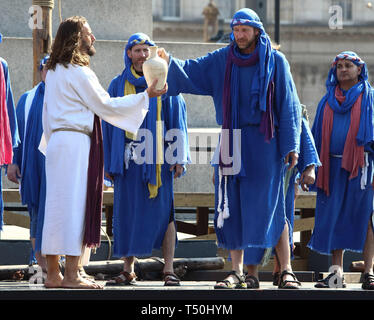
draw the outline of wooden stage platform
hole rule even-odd
[[[348,283],[347,288],[327,289],[318,289],[314,288],[314,282],[302,282],[302,286],[299,290],[279,289],[270,282],[260,282],[260,289],[214,289],[215,281],[182,281],[180,287],[165,287],[161,281],[138,281],[136,285],[132,286],[128,286],[106,287],[102,290],[70,289],[47,289],[41,284],[31,284],[27,281],[0,281],[0,301],[17,300],[79,300],[102,301],[134,301],[148,303],[149,301],[168,302],[175,301],[173,302],[183,301],[186,305],[192,301],[196,302],[213,301],[218,304],[230,304],[230,302],[239,301],[264,300],[272,301],[279,300],[306,301],[320,300],[339,301],[347,301],[351,300],[362,301],[374,301],[374,291],[362,290],[360,283]],[[104,280],[97,283],[105,284]]]

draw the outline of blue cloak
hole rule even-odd
[[[238,68],[239,84],[238,109],[238,127],[241,131],[241,169],[239,174],[228,177],[227,192],[230,211],[230,217],[226,219],[222,228],[217,228],[217,196],[219,179],[217,170],[215,170],[215,181],[216,207],[215,222],[218,245],[227,249],[244,249],[248,247],[254,247],[267,248],[272,247],[277,243],[285,223],[285,208],[283,190],[284,157],[291,151],[299,152],[300,134],[300,104],[287,60],[281,52],[274,51],[275,84],[274,101],[274,120],[275,130],[274,137],[268,144],[264,140],[264,136],[259,130],[262,115],[262,111],[259,105],[260,85],[259,75],[260,71],[259,63],[252,66]],[[222,112],[223,90],[226,63],[229,47],[225,47],[210,53],[203,57],[184,61],[171,57],[168,76],[168,93],[172,95],[186,93],[212,96],[216,112],[216,121],[221,126],[223,119]]]
[[[42,122],[42,118],[45,82],[40,82],[37,86],[22,95],[17,105],[16,112],[19,131],[20,141],[19,145],[14,149],[13,163],[19,166],[21,173],[20,185],[22,204],[27,205],[30,217],[30,237],[36,239],[35,250],[37,252],[41,250],[41,239],[44,216],[44,208],[46,192],[45,167],[45,157],[38,149],[43,132]],[[26,106],[29,95],[32,99],[31,104]]]
[[[114,256],[118,257],[133,256],[146,256],[151,255],[153,249],[160,249],[165,233],[170,222],[174,221],[173,188],[173,174],[170,170],[170,165],[166,160],[166,153],[170,148],[169,144],[173,142],[173,138],[168,142],[165,138],[164,148],[165,160],[161,172],[162,185],[159,189],[157,197],[149,200],[148,182],[145,174],[147,164],[137,164],[132,159],[128,163],[128,168],[125,168],[125,145],[131,142],[126,136],[124,131],[103,121],[104,159],[104,170],[114,177],[114,199],[113,214]],[[178,148],[172,153],[177,152],[176,159],[179,164],[184,165],[189,162],[189,156],[185,102],[182,96],[162,96],[162,112],[161,117],[164,124],[164,133],[171,129],[178,129],[179,135]],[[111,97],[124,96],[125,72],[112,80],[108,90]],[[148,113],[140,129],[146,129],[147,117],[152,116]],[[136,92],[144,91],[145,87],[136,86]]]

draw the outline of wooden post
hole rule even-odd
[[[34,18],[35,26],[37,26],[33,28],[33,87],[42,80],[40,75],[39,68],[40,61],[44,56],[50,52],[52,43],[52,11],[54,7],[54,0],[33,0],[32,3],[34,7]],[[42,19],[41,23],[35,20],[41,17]],[[40,7],[42,11],[40,14]]]

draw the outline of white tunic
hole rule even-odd
[[[42,255],[65,255],[80,256],[82,251],[87,183],[87,174],[90,145],[90,137],[83,133],[72,131],[53,131],[60,128],[80,130],[91,134],[93,127],[94,114],[117,127],[135,133],[141,125],[148,110],[149,98],[146,92],[135,95],[129,95],[118,98],[111,98],[102,87],[93,71],[87,67],[71,65],[66,68],[58,63],[55,71],[49,70],[47,74],[43,114],[43,127],[46,144],[46,175],[47,181],[45,215],[42,239]]]

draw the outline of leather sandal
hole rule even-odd
[[[363,278],[362,289],[367,290],[374,290],[374,275],[369,273],[365,273],[363,276]]]
[[[228,275],[224,280],[217,281],[215,287],[214,285],[214,289],[246,289],[247,287],[247,285],[244,278],[244,275],[241,275],[237,272],[233,270]],[[227,278],[232,275],[239,281],[235,283],[233,283]]]
[[[245,278],[245,282],[247,286],[247,289],[258,289],[259,287],[259,281],[255,276],[249,275],[247,274]]]
[[[136,283],[136,275],[134,272],[130,273],[125,271],[122,271],[118,276],[106,282],[106,286],[120,286],[135,285]]]
[[[301,284],[297,279],[294,273],[286,270],[284,270],[281,274],[279,279],[279,283],[278,288],[281,289],[300,289],[298,288],[302,285]],[[283,280],[283,278],[285,275],[289,275],[293,277],[294,280]],[[288,285],[291,284],[296,282],[297,286],[292,285]]]
[[[180,286],[180,280],[176,274],[172,272],[165,272],[167,273],[163,273],[163,276],[164,286]]]

